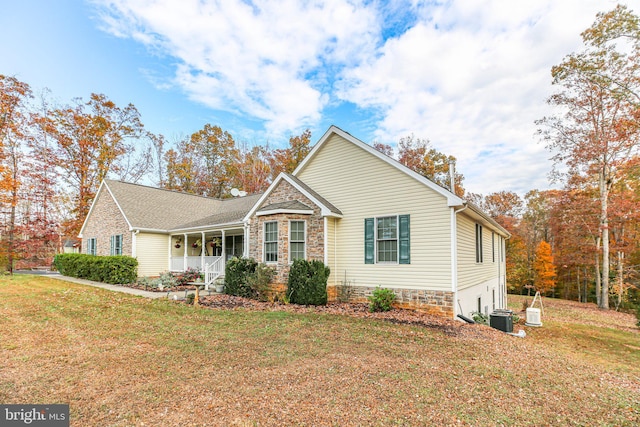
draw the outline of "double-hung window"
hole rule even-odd
[[[476,248],[476,263],[482,263],[483,261],[483,244],[482,233],[483,229],[482,225],[476,223],[475,228],[475,233],[476,240],[475,238]]]
[[[291,263],[296,259],[306,259],[305,236],[305,221],[290,221],[290,232],[289,241],[290,255],[289,259]]]
[[[95,238],[90,238],[88,239],[87,240],[86,249],[86,253],[90,255],[96,255],[97,251],[97,239]]]
[[[272,222],[264,222],[264,258],[265,262],[270,263],[274,263],[278,261],[278,223],[274,221]]]
[[[365,219],[365,264],[387,263],[410,264],[410,238],[409,215],[398,215]]]
[[[122,255],[122,236],[121,234],[119,235],[113,235],[111,236],[110,247],[110,255]]]
[[[376,260],[378,263],[383,262],[392,262],[396,263],[398,259],[398,223],[397,216],[376,218],[377,225],[376,232],[376,243],[377,247],[376,254]]]

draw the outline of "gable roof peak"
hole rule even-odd
[[[405,174],[420,182],[443,196],[447,199],[448,206],[463,206],[464,200],[449,190],[439,185],[409,168],[398,161],[388,156],[336,126],[332,124],[329,128],[318,141],[313,148],[293,172],[293,176],[297,176],[317,154],[321,148],[334,134],[351,143],[395,168]]]

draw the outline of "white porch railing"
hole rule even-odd
[[[211,285],[217,278],[221,276],[224,271],[224,257],[213,257],[218,258],[214,262],[210,264],[206,264],[204,270],[204,281],[208,290],[208,285]]]
[[[181,257],[171,257],[170,262],[171,271],[184,271],[189,268],[204,271],[206,265],[212,265],[224,258],[220,256],[207,256],[203,257],[199,256],[191,256],[185,257],[179,256]],[[222,270],[220,271],[224,271],[224,263],[225,262],[221,261],[222,267],[221,265]]]

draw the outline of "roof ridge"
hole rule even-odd
[[[226,198],[222,198],[207,196],[176,190],[169,189],[150,185],[146,185],[138,183],[129,182],[121,180],[113,179],[104,179],[104,181],[108,183],[110,182],[141,187],[148,189],[154,190],[158,190],[182,195],[191,196],[222,202],[231,200],[235,200],[246,197],[262,194],[264,192],[257,192],[249,194],[239,197]]]
[[[177,194],[202,198],[209,200],[223,201],[226,199],[223,199],[191,193],[159,187],[137,183],[134,183],[120,180],[110,179],[105,179],[106,182],[113,182],[128,185],[141,187],[152,190],[157,190]]]

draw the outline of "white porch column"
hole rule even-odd
[[[188,253],[187,246],[188,240],[188,236],[185,232],[184,236],[183,234],[184,242],[183,248],[184,246],[183,255],[183,271],[186,271],[187,269],[187,259]]]
[[[171,271],[172,269],[172,249],[173,245],[172,238],[173,237],[170,233],[168,241],[168,269],[166,270]]]
[[[244,229],[243,248],[243,257],[248,257],[249,255],[249,230],[250,224],[248,220],[244,225]]]
[[[222,265],[222,269],[224,273],[226,266],[226,253],[225,230],[221,230],[221,247]]]
[[[206,247],[205,237],[205,233],[203,230],[201,233],[201,255],[200,253],[201,261],[201,271],[204,271],[205,265],[204,259]]]

